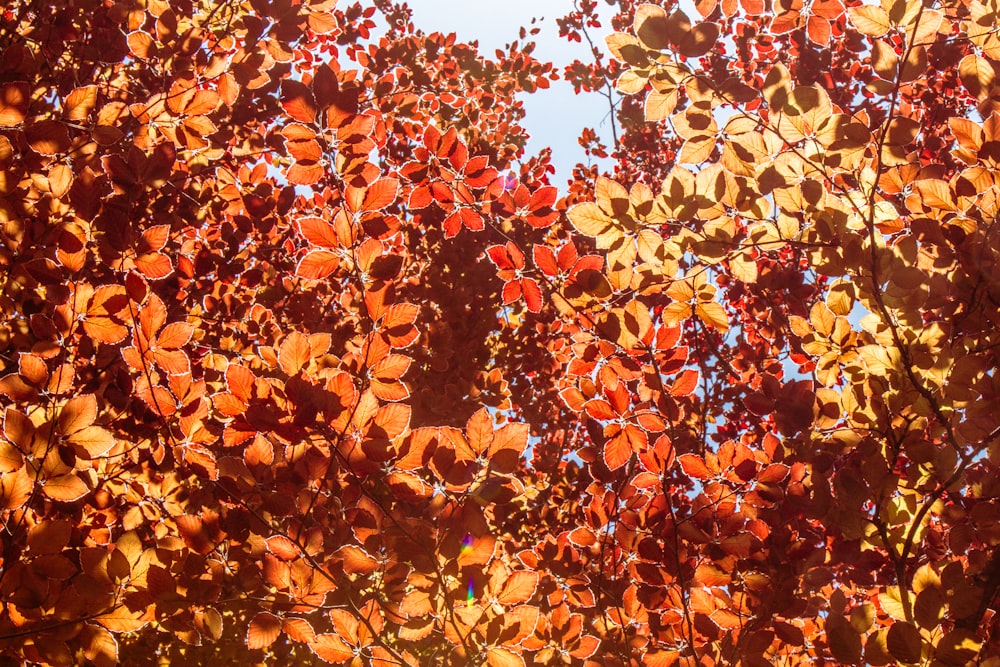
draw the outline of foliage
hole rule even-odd
[[[453,36],[417,31],[404,4],[336,5],[334,0],[24,0],[0,14],[0,361],[0,531],[0,655],[10,661],[51,665],[167,662],[384,665],[547,665],[1000,664],[996,603],[1000,579],[1000,376],[1000,250],[996,220],[1000,197],[1000,7],[981,0],[777,0],[697,0],[693,17],[674,6],[619,1],[611,33],[585,0],[559,21],[562,35],[581,42],[605,32],[611,55],[557,70],[531,56],[533,28],[490,60]],[[591,155],[615,157],[614,175],[580,164],[563,196],[551,184],[548,152],[523,160],[520,95],[561,76],[617,105],[615,147],[585,129],[580,140]]]

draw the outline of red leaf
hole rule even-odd
[[[520,282],[522,294],[529,311],[536,313],[541,311],[543,301],[541,289],[539,285],[534,279],[528,278],[522,278]]]
[[[773,463],[768,466],[759,474],[757,478],[760,483],[771,484],[775,484],[781,482],[788,476],[790,469],[788,465],[777,463]]]

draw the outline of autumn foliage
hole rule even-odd
[[[307,664],[475,666],[1000,665],[1000,224],[1000,9],[995,0],[697,0],[692,7],[619,0],[612,26],[600,23],[593,0],[569,3],[558,23],[563,38],[608,46],[562,69],[533,58],[532,28],[495,55],[447,35],[417,31],[406,5],[322,0],[22,0],[0,10],[0,653],[3,664]],[[581,127],[581,143],[592,158],[611,157],[613,173],[580,163],[568,184],[553,184],[550,152],[526,156],[520,97],[560,77],[613,111],[614,145]]]

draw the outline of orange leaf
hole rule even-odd
[[[626,430],[622,429],[614,436],[608,439],[604,446],[603,456],[605,464],[611,471],[616,470],[624,465],[631,457],[633,449]]]
[[[0,508],[9,510],[18,509],[28,500],[34,486],[34,479],[24,466],[12,471],[0,475]]]
[[[300,550],[293,541],[286,537],[279,535],[269,537],[266,541],[268,550],[282,560],[289,561],[297,559],[300,554]]]
[[[695,581],[703,586],[724,586],[732,581],[732,577],[714,564],[702,562],[696,569],[695,574]]]
[[[390,178],[384,178],[378,180],[373,183],[366,189],[361,207],[362,211],[367,212],[378,211],[388,206],[393,203],[398,195],[399,185],[398,179]]]
[[[74,89],[63,101],[63,115],[66,120],[77,122],[87,120],[89,115],[96,106],[97,94],[97,86],[93,85],[88,85]]]
[[[248,627],[246,642],[249,649],[258,649],[265,648],[271,645],[281,633],[282,627],[282,621],[276,616],[267,612],[259,612],[251,621]]]
[[[500,592],[496,597],[496,601],[500,604],[506,606],[522,603],[531,598],[537,585],[539,576],[536,572],[526,571],[519,571],[512,574],[505,582]]]
[[[84,655],[98,667],[112,667],[118,664],[118,643],[116,638],[104,628],[96,625],[85,625],[79,636],[84,651]]]
[[[315,250],[310,252],[300,261],[296,270],[296,275],[308,279],[318,280],[327,277],[339,268],[340,264],[340,260],[339,256],[332,252],[324,250]]]
[[[88,316],[83,323],[84,330],[89,337],[97,342],[111,344],[117,344],[124,340],[128,333],[128,329],[123,325],[114,321],[110,317],[100,316]]]
[[[344,662],[354,657],[354,651],[336,635],[328,633],[317,635],[310,644],[310,648],[324,661],[330,663],[335,663]]]
[[[524,667],[524,661],[521,656],[506,648],[493,646],[489,649],[486,655],[487,663],[490,667]]]
[[[398,354],[389,354],[373,366],[371,371],[373,376],[379,380],[384,381],[397,379],[401,377],[405,374],[412,362],[411,358],[407,356]]]
[[[691,394],[697,386],[700,378],[699,370],[693,369],[685,369],[678,377],[673,384],[670,390],[670,394],[674,396],[687,396]]]
[[[297,331],[293,331],[285,337],[280,346],[278,356],[278,362],[284,372],[290,376],[296,375],[302,368],[308,364],[311,358],[311,350],[308,337]]]
[[[708,468],[702,458],[694,454],[686,454],[679,456],[676,460],[681,466],[684,472],[689,476],[696,479],[703,480],[708,479],[714,476]]]
[[[43,484],[43,491],[51,499],[62,502],[71,502],[77,500],[85,495],[89,492],[89,488],[81,478],[71,472],[70,474],[57,476],[46,480]]]
[[[285,618],[282,623],[282,629],[292,640],[298,642],[309,643],[313,641],[315,637],[315,633],[311,625],[307,620],[299,618]]]
[[[127,34],[127,40],[131,53],[140,59],[147,60],[156,56],[158,51],[157,46],[152,36],[148,33],[140,30],[136,30]]]
[[[315,217],[305,217],[300,219],[298,223],[300,231],[305,238],[311,243],[329,249],[340,247],[341,245],[334,226],[325,220]]]
[[[30,85],[26,82],[10,82],[4,84],[0,90],[0,127],[15,127],[23,122],[27,114],[30,98]]]
[[[491,418],[488,411],[485,407],[480,409],[469,418],[466,428],[468,443],[473,452],[478,456],[486,452],[492,443],[494,434],[492,416]]]
[[[97,404],[96,397],[92,394],[85,394],[68,399],[60,412],[58,421],[59,431],[65,434],[73,433],[93,424],[97,414]]]
[[[34,525],[28,532],[27,543],[32,555],[51,554],[60,552],[69,542],[72,532],[72,526],[70,522],[65,520],[47,520]]]
[[[143,275],[152,280],[157,280],[167,277],[173,270],[173,266],[168,256],[157,252],[152,253],[146,253],[138,256],[135,260],[136,267]]]
[[[332,609],[329,613],[334,629],[341,638],[351,645],[357,646],[361,643],[358,635],[360,622],[354,615],[347,611],[342,609]]]
[[[67,439],[69,442],[84,449],[87,455],[85,458],[96,458],[104,455],[114,447],[116,441],[113,435],[105,429],[99,426],[88,426],[69,435]]]
[[[287,79],[282,82],[281,91],[281,103],[286,113],[294,119],[306,123],[314,123],[317,112],[315,101],[309,88],[298,80]]]
[[[133,611],[124,606],[122,606],[94,618],[95,621],[108,630],[112,632],[134,632],[144,627],[150,620],[148,612],[152,612],[152,607],[142,609],[138,611]]]
[[[186,322],[175,322],[165,326],[158,335],[156,341],[156,345],[161,348],[173,350],[179,349],[188,343],[192,336],[194,329],[193,325]]]

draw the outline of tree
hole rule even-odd
[[[996,220],[1000,188],[1000,40],[996,2],[925,0],[779,2],[698,0],[691,16],[675,6],[618,1],[612,32],[599,24],[595,1],[579,0],[558,25],[569,40],[605,39],[614,58],[573,63],[562,72],[532,57],[534,27],[490,60],[452,36],[417,31],[406,5],[262,0],[26,0],[0,15],[1,309],[0,654],[10,662],[55,665],[209,661],[370,665],[619,665],[1000,664],[998,628],[1000,463],[1000,256]],[[525,158],[519,94],[545,87],[561,74],[582,91],[604,91],[618,124],[610,148],[585,129],[580,140],[592,157],[613,156],[614,174],[579,164],[565,193],[550,184],[550,155]]]

